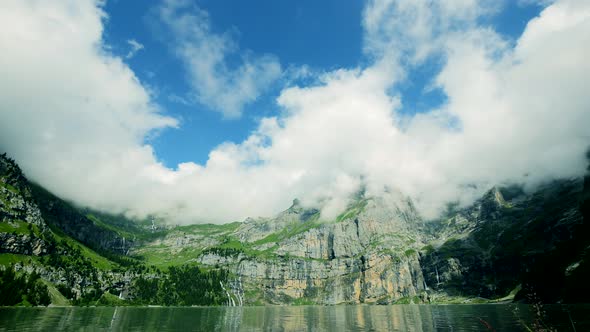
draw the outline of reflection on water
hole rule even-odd
[[[194,307],[190,308],[168,307],[115,307],[81,308],[76,307],[60,308],[0,308],[0,331],[140,331],[152,330],[157,331],[333,331],[519,331],[527,331],[527,326],[532,327],[535,317],[528,306],[520,305],[448,305],[444,306],[426,305],[407,305],[375,306],[358,305],[354,306],[301,306],[297,307],[279,306],[257,307]],[[590,331],[589,306],[555,306],[545,306],[545,314],[542,323],[559,331],[573,330],[572,323],[578,331]]]

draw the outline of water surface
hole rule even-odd
[[[536,327],[551,328],[562,331],[590,331],[590,306],[586,305],[569,306],[555,305],[544,306],[539,313],[535,308],[525,305],[402,305],[380,306],[357,305],[343,306],[276,306],[254,307],[76,307],[54,308],[0,308],[0,331],[183,331],[527,331]]]

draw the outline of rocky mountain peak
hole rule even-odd
[[[483,195],[481,200],[484,202],[488,202],[493,204],[497,206],[505,206],[507,203],[502,193],[498,187],[494,186]]]
[[[6,187],[10,187],[13,192],[17,192],[21,195],[27,200],[31,198],[31,192],[28,186],[28,182],[19,166],[14,160],[10,158],[4,153],[0,155],[0,182],[4,183]]]
[[[482,220],[497,219],[500,211],[504,208],[509,206],[498,187],[494,186],[494,187],[487,191],[479,201],[479,219]]]
[[[302,207],[301,203],[299,199],[295,198],[296,199],[293,199],[291,207],[287,210],[298,211],[302,209]]]

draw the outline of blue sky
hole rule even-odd
[[[192,161],[203,165],[207,161],[209,152],[225,141],[241,142],[257,127],[261,118],[276,114],[279,110],[275,100],[286,82],[278,81],[255,101],[245,105],[242,116],[236,119],[225,119],[220,113],[212,111],[210,107],[198,103],[184,104],[170,100],[170,96],[185,96],[189,91],[182,63],[174,57],[163,39],[172,38],[158,31],[158,18],[152,13],[159,4],[160,0],[138,1],[111,0],[106,3],[105,10],[109,17],[105,25],[104,40],[112,48],[112,52],[124,57],[130,50],[129,40],[135,40],[145,46],[131,58],[126,60],[140,80],[157,91],[156,100],[168,113],[181,121],[179,129],[167,129],[148,142],[154,147],[161,162],[172,169],[182,162]],[[213,32],[220,34],[230,32],[241,51],[247,50],[257,54],[271,54],[277,56],[284,69],[306,66],[318,72],[362,66],[368,61],[362,50],[362,13],[364,2],[359,0],[341,1],[336,0],[320,1],[309,0],[291,1],[260,0],[256,2],[228,0],[200,0],[192,3],[210,14]],[[403,113],[411,114],[428,110],[443,103],[447,98],[440,89],[430,89],[431,80],[441,69],[444,59],[435,57],[409,71],[408,78],[396,87],[402,96]],[[504,36],[513,40],[521,34],[529,20],[539,14],[542,7],[537,5],[520,5],[513,1],[507,1],[500,12],[483,20],[483,24],[490,25]],[[235,60],[238,53],[228,60],[229,67],[236,66]]]
[[[181,120],[181,128],[173,130],[166,130],[151,142],[162,162],[173,168],[180,162],[193,161],[201,164],[207,162],[209,150],[226,141],[241,142],[257,125],[260,118],[278,112],[275,100],[282,87],[280,82],[255,101],[246,106],[242,117],[230,120],[198,103],[186,105],[170,101],[169,95],[184,96],[190,89],[185,80],[182,64],[172,54],[160,38],[170,38],[153,31],[152,25],[157,23],[151,12],[159,2],[151,0],[138,2],[120,1],[108,1],[105,8],[109,18],[105,27],[105,39],[115,54],[126,55],[130,48],[126,40],[135,39],[145,47],[132,58],[127,60],[139,79],[159,91],[157,101],[168,112]],[[304,65],[319,71],[358,66],[362,62],[361,27],[361,15],[364,1],[354,0],[344,2],[335,0],[325,1],[278,1],[268,0],[253,2],[224,0],[220,1],[194,1],[197,5],[211,15],[213,32],[218,33],[232,32],[241,49],[249,50],[257,54],[269,53],[277,56],[284,67],[299,67]]]
[[[586,85],[590,70],[590,3],[586,0],[386,0],[347,1],[109,0],[2,0],[0,4],[0,150],[17,159],[27,176],[61,197],[92,208],[139,217],[157,215],[178,223],[224,222],[277,214],[298,197],[303,205],[320,209],[327,221],[342,212],[361,187],[371,197],[397,192],[411,199],[425,218],[435,218],[450,201],[467,206],[496,184],[519,183],[531,188],[550,179],[581,176],[585,172],[590,100]]]

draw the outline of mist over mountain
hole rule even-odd
[[[62,200],[45,189],[29,182],[13,159],[0,154],[0,289],[2,305],[165,305],[169,306],[216,305],[238,306],[272,304],[307,304],[510,303],[585,303],[590,295],[588,254],[590,242],[587,236],[590,201],[590,177],[556,180],[527,193],[519,186],[493,187],[468,207],[450,206],[442,218],[430,221],[422,219],[411,200],[397,192],[390,192],[378,197],[359,192],[342,213],[328,220],[319,210],[305,207],[296,199],[289,208],[270,218],[249,218],[241,223],[170,226],[169,221],[154,218],[130,220],[121,215],[80,208]]]

